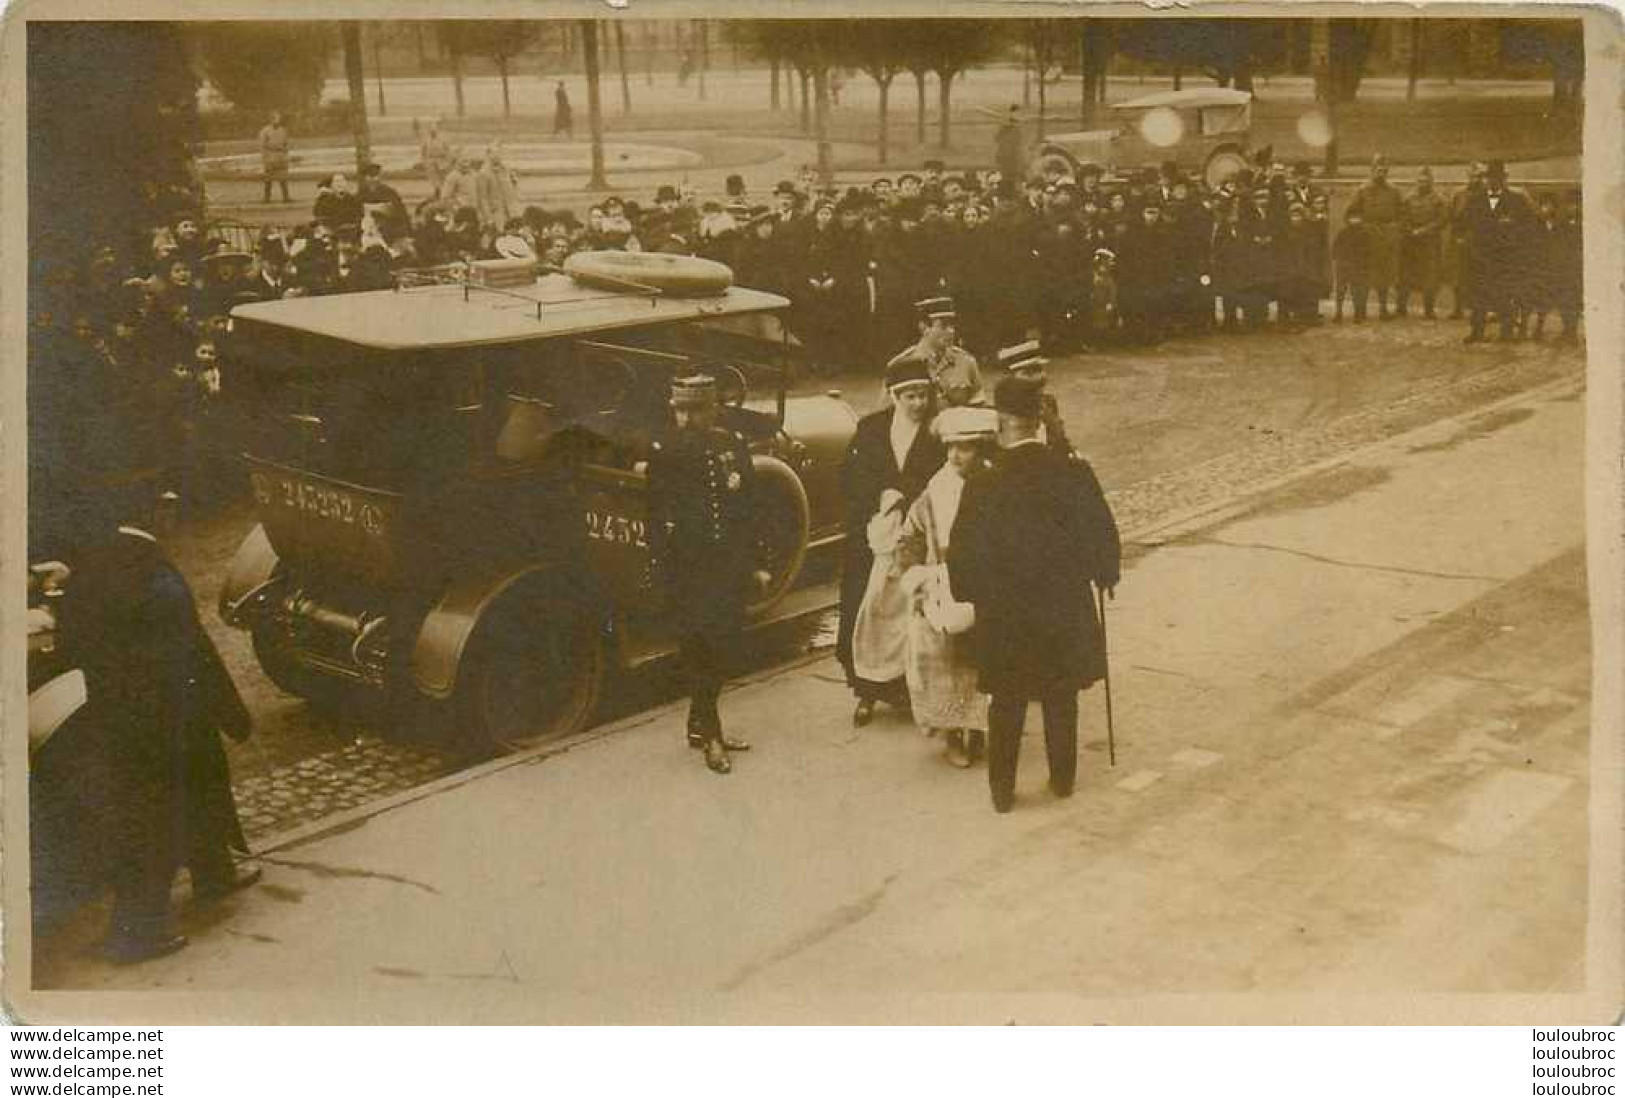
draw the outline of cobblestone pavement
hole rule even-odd
[[[1088,439],[1089,455],[1100,472],[1122,527],[1129,537],[1187,511],[1221,503],[1251,488],[1359,447],[1584,370],[1583,354],[1548,344],[1462,349],[1456,330],[1404,322],[1393,325],[1325,329],[1296,337],[1216,336],[1186,340],[1152,350],[1076,356],[1051,363],[1051,375],[1075,438]],[[239,803],[250,838],[260,838],[415,787],[472,764],[468,754],[421,737],[388,736],[353,717],[325,715],[276,691],[259,672],[245,636],[222,625],[211,609],[232,550],[252,520],[245,509],[185,526],[172,541],[178,560],[196,586],[206,621],[257,718],[256,736],[229,748]],[[770,666],[827,643],[833,630],[826,614],[772,630],[756,648],[758,668]],[[605,719],[631,714],[677,695],[668,671],[656,668],[608,685]],[[856,405],[872,385],[853,378],[848,394]]]

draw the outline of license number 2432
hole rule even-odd
[[[590,509],[584,512],[588,536],[596,540],[644,549],[648,548],[646,525],[643,520],[622,515],[598,512]]]

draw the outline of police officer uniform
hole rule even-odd
[[[705,751],[708,767],[721,774],[731,770],[727,752],[748,750],[747,742],[724,736],[717,705],[729,662],[743,629],[746,600],[753,573],[753,510],[755,481],[751,455],[742,435],[708,423],[692,423],[671,429],[652,444],[648,466],[651,548],[658,579],[663,584],[669,613],[676,625],[689,692],[688,743]],[[702,411],[716,408],[716,381],[702,374],[673,381],[671,400],[673,409]]]
[[[922,339],[894,356],[887,364],[888,373],[895,366],[912,360],[925,363],[930,377],[945,404],[953,407],[981,402],[982,384],[979,366],[974,355],[955,343],[940,349],[930,347],[922,334]],[[939,321],[954,321],[957,317],[953,299],[940,295],[916,302],[915,308],[922,328]]]

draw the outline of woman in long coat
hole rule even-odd
[[[862,676],[855,665],[853,642],[858,616],[868,590],[874,560],[866,533],[888,489],[900,494],[903,509],[910,505],[944,461],[945,450],[929,429],[935,403],[928,363],[918,359],[900,359],[887,366],[886,382],[892,405],[864,417],[857,426],[842,463],[841,483],[845,509],[845,539],[839,624],[836,653],[858,702],[852,719],[859,726],[869,723],[877,700],[904,707],[908,694],[900,672],[894,680],[879,681]]]
[[[937,417],[932,429],[947,447],[947,459],[909,509],[903,524],[896,558],[910,602],[906,655],[906,676],[915,722],[928,734],[945,731],[945,756],[955,766],[968,767],[984,746],[989,697],[979,689],[968,604],[955,604],[947,588],[946,558],[965,483],[991,468],[988,454],[997,430],[996,412],[986,408],[948,408]]]

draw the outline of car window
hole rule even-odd
[[[1200,114],[1200,128],[1203,136],[1211,136],[1242,131],[1246,129],[1246,106],[1218,106],[1201,109]]]

